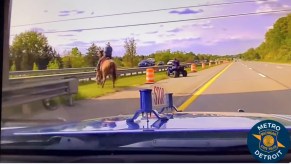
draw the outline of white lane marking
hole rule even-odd
[[[270,63],[268,64],[276,65],[287,66],[291,67],[291,64],[287,63],[289,64],[285,64],[281,63],[283,64],[274,63]]]
[[[266,76],[260,73],[259,74],[260,76],[265,78]]]
[[[279,66],[275,67],[278,69],[282,69],[284,67]]]

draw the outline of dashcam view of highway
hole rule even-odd
[[[106,6],[106,1],[100,1],[98,5],[91,5],[78,1],[64,5],[34,1],[34,5],[37,10],[30,10],[28,1],[15,0],[12,4],[9,43],[9,56],[6,63],[7,79],[3,89],[2,122],[3,126],[20,125],[35,125],[88,120],[103,117],[122,115],[133,115],[140,107],[140,90],[152,88],[153,108],[159,110],[167,103],[166,94],[171,93],[173,97],[173,104],[178,111],[193,112],[241,112],[291,115],[291,1],[280,0],[274,1],[242,1],[238,2],[222,1],[212,1],[206,4],[199,2],[188,2],[172,1],[167,4],[159,3],[154,7],[149,7],[128,2],[130,5],[111,11],[109,6],[102,8],[96,6]],[[144,3],[149,5],[153,3],[148,1]],[[115,8],[119,4],[115,4],[111,7]]]

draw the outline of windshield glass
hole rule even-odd
[[[291,0],[236,0],[183,1],[179,0],[164,1],[160,0],[142,0],[138,3],[134,0],[95,0],[12,0],[6,11],[11,14],[5,22],[6,28],[4,40],[7,44],[3,56],[2,114],[1,123],[4,139],[14,140],[6,136],[36,136],[44,134],[54,135],[74,133],[136,133],[141,134],[148,130],[154,131],[158,134],[163,132],[192,131],[199,132],[212,130],[223,131],[240,130],[244,132],[260,121],[268,119],[276,120],[291,129],[291,120]],[[214,138],[206,135],[202,138]]]

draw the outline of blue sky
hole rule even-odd
[[[140,55],[147,55],[156,51],[170,49],[174,51],[178,50],[187,52],[191,51],[195,53],[208,53],[220,55],[241,53],[245,51],[249,48],[258,46],[264,39],[264,35],[277,19],[288,14],[287,12],[246,16],[216,19],[206,19],[169,23],[154,24],[150,25],[129,27],[86,30],[91,28],[110,27],[120,26],[134,24],[143,24],[155,22],[164,22],[177,20],[201,18],[225,15],[276,10],[287,9],[291,12],[291,0],[268,0],[262,1],[254,0],[254,2],[228,5],[204,6],[200,6],[207,4],[231,2],[241,2],[247,0],[157,0],[56,0],[13,0],[11,19],[11,31],[10,44],[15,35],[25,31],[33,29],[45,33],[50,44],[61,54],[65,51],[69,51],[72,47],[77,47],[85,54],[87,48],[93,43],[104,48],[106,42],[110,42],[114,49],[113,56],[123,56],[124,52],[123,44],[126,38],[135,38],[137,43],[137,53]],[[103,15],[168,8],[175,8],[177,7],[185,7],[185,8],[124,15],[118,15],[107,17],[97,17],[89,19],[83,19],[42,24],[36,24],[34,23],[88,17]],[[187,7],[199,5],[199,7]],[[32,24],[24,26],[17,25]]]

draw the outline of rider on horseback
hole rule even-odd
[[[102,53],[101,55],[97,65],[97,69],[99,72],[100,68],[101,62],[107,58],[108,59],[112,59],[112,51],[113,51],[112,47],[111,47],[109,42],[108,42],[106,47],[105,48],[105,57]]]
[[[111,47],[109,42],[108,42],[106,47],[105,50],[105,57],[109,58],[110,60],[112,57],[112,51],[113,51],[112,47]]]
[[[105,54],[104,51],[102,49],[98,51],[99,56],[99,60],[97,66],[96,76],[96,80],[97,84],[101,84],[103,89],[107,77],[110,76],[112,77],[113,85],[113,89],[115,86],[115,82],[117,78],[117,67],[115,63],[111,58],[112,58],[112,46],[111,48],[109,41],[105,49]]]

